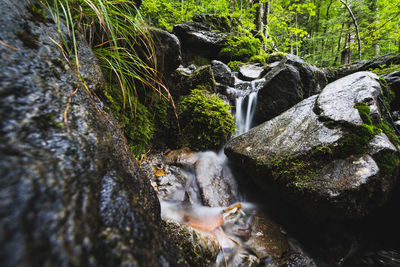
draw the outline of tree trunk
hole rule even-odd
[[[262,33],[264,26],[264,4],[258,2],[260,1],[255,1],[255,4],[259,3],[259,7],[258,5],[256,16],[256,22],[255,20],[256,28],[257,32],[261,32]]]
[[[343,22],[342,25],[339,37],[338,42],[337,54],[335,58],[334,65],[336,65],[338,60],[341,49],[341,42],[344,28],[345,24]]]
[[[358,60],[360,60],[362,59],[361,54],[361,41],[359,31],[358,24],[354,15],[350,7],[347,3],[342,0],[339,1],[347,8],[351,17],[353,21],[356,31],[357,38],[358,44]]]
[[[265,39],[267,41],[269,37],[269,23],[270,5],[270,1],[268,0],[266,3],[264,15],[265,15],[264,33]],[[264,49],[266,52],[267,48],[267,43],[266,41],[264,45]]]

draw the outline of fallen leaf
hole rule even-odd
[[[155,170],[154,174],[156,177],[160,177],[165,176],[165,172],[162,168],[154,167],[153,166],[154,172]]]

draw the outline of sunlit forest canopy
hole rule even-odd
[[[156,27],[171,30],[174,24],[195,19],[196,15],[207,14],[214,14],[220,16],[226,16],[237,21],[241,27],[229,36],[250,36],[260,39],[263,45],[261,53],[282,52],[296,54],[318,66],[334,66],[342,64],[347,64],[360,59],[369,59],[375,56],[390,53],[398,53],[400,49],[400,0],[252,0],[171,0],[144,0],[140,9],[143,16],[148,23]]]

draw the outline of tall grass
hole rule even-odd
[[[148,94],[148,90],[162,98],[168,99],[175,111],[174,103],[168,90],[162,82],[157,71],[157,64],[153,42],[149,28],[144,22],[137,10],[135,1],[123,0],[41,0],[48,8],[59,29],[59,38],[58,45],[62,50],[66,59],[80,78],[87,91],[92,94],[86,85],[80,73],[79,57],[77,40],[82,37],[86,39],[103,68],[108,84],[118,84],[122,97],[121,118],[127,116],[133,121],[137,121],[137,98],[142,94]],[[68,29],[70,38],[65,37],[61,29],[62,21]]]

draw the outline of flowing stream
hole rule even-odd
[[[228,160],[222,149],[219,153],[211,151],[196,153],[190,157],[196,161],[196,167],[185,167],[186,184],[173,194],[182,196],[172,200],[160,199],[163,218],[172,220],[191,225],[191,221],[196,221],[196,227],[205,228],[217,237],[221,249],[217,259],[213,266],[225,266],[225,259],[230,266],[244,264],[249,265],[257,262],[257,257],[246,252],[243,244],[250,236],[252,218],[256,209],[255,205],[247,202],[239,195],[237,183],[228,164]],[[241,90],[228,87],[228,92],[235,97],[235,114],[236,128],[235,136],[245,133],[251,128],[256,106],[258,90],[256,81],[252,81],[248,90]],[[183,197],[185,201],[175,201]],[[222,218],[223,222],[218,221]]]

